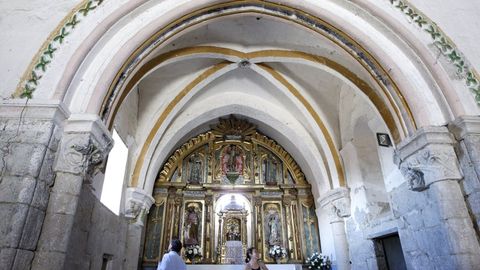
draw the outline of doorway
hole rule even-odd
[[[381,237],[374,239],[376,247],[378,269],[395,270],[407,270],[406,265],[400,240],[399,235],[396,233],[390,235]]]

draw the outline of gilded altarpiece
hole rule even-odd
[[[186,247],[199,246],[201,255],[194,263],[228,263],[225,259],[225,243],[230,239],[241,241],[244,250],[248,245],[255,246],[265,262],[274,262],[268,255],[269,249],[276,244],[288,250],[288,257],[280,261],[284,263],[302,263],[313,251],[320,251],[317,221],[310,187],[297,163],[284,149],[273,140],[259,133],[255,126],[246,121],[232,117],[219,121],[210,131],[192,138],[175,150],[159,172],[153,195],[156,201],[148,214],[144,240],[143,265],[144,269],[153,269],[166,251],[172,238],[180,238]],[[221,206],[220,197],[239,193],[248,202],[235,212]]]

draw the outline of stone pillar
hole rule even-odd
[[[58,143],[58,139],[64,120],[68,117],[68,113],[61,103],[40,104],[30,100],[27,104],[24,100],[3,100],[0,108],[0,218],[0,269],[30,269],[36,251],[46,212],[50,193],[49,190],[54,180],[53,163]]]
[[[347,188],[340,187],[328,192],[318,200],[321,208],[326,210],[329,215],[329,219],[333,235],[337,269],[342,270],[346,270],[350,269],[349,249],[345,229],[345,224],[344,219],[350,216],[350,201],[349,192]]]
[[[458,164],[458,160],[453,147],[454,141],[453,137],[448,131],[446,127],[428,127],[418,130],[416,134],[399,144],[396,151],[395,160],[407,181],[391,192],[393,213],[399,220],[399,233],[408,269],[476,269],[480,264],[480,249],[459,183],[462,177]]]
[[[125,208],[125,217],[129,220],[127,240],[126,256],[127,260],[125,264],[125,269],[140,269],[141,258],[142,236],[143,230],[148,212],[149,212],[150,208],[155,201],[153,197],[142,189],[132,187],[127,189],[126,193]]]
[[[459,159],[462,170],[464,175],[464,179],[461,183],[469,210],[473,218],[477,236],[480,236],[480,171],[480,116],[465,116],[457,119],[448,126],[450,130],[454,135],[457,142],[455,149]]]
[[[33,261],[32,269],[63,269],[68,249],[70,237],[74,224],[74,219],[83,183],[89,183],[103,163],[112,145],[112,141],[109,132],[97,116],[81,115],[72,115],[65,125],[54,166],[55,176],[55,182],[51,190],[47,210],[38,245],[37,252]]]

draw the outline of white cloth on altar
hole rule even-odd
[[[240,241],[226,241],[225,246],[225,261],[226,263],[235,264],[240,264],[244,263],[243,257],[242,242]]]

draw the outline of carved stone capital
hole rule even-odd
[[[349,189],[342,187],[341,187],[331,190],[322,196],[318,201],[318,202],[322,208],[328,211],[329,217],[331,222],[335,222],[347,217],[351,216],[350,206],[350,202]]]
[[[96,118],[88,115],[80,120],[78,115],[72,115],[67,122],[61,139],[60,148],[55,164],[55,171],[59,171],[84,175],[87,180],[92,179],[95,174],[105,165],[106,158],[113,145],[113,141],[106,127]]]
[[[458,159],[455,153],[453,145],[453,137],[445,127],[433,127],[429,128],[424,128],[418,131],[415,135],[399,144],[395,154],[395,160],[400,170],[406,179],[409,189],[416,191],[421,191],[426,189],[433,183],[437,181],[448,180],[460,180],[462,177],[459,167]]]
[[[125,203],[124,216],[129,219],[131,223],[136,223],[143,226],[145,217],[148,213],[151,206],[155,201],[153,197],[145,192],[143,189],[135,188],[128,188],[127,190]]]

